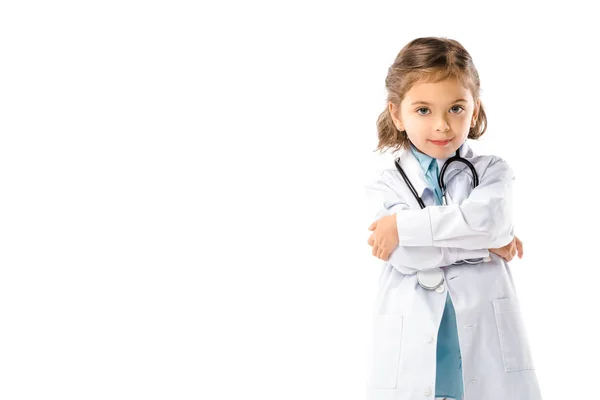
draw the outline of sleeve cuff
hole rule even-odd
[[[468,250],[459,248],[458,251],[458,260],[470,259],[477,258],[485,258],[489,257],[489,252],[487,249],[473,250]]]
[[[411,210],[409,209],[397,211],[396,216],[397,228],[400,246],[432,246],[433,242],[429,212],[429,206],[428,208],[417,210]]]

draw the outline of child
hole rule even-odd
[[[466,139],[478,139],[486,130],[486,116],[479,97],[480,85],[478,73],[468,52],[457,41],[444,38],[427,37],[413,40],[402,49],[389,69],[386,84],[388,95],[387,107],[377,121],[379,149],[396,148],[396,164],[377,172],[367,185],[368,194],[374,200],[372,233],[368,241],[373,255],[386,262],[381,272],[377,299],[373,315],[373,335],[367,391],[369,400],[408,400],[442,398],[462,400],[540,400],[541,396],[517,296],[508,263],[516,253],[522,258],[522,243],[514,236],[511,203],[513,172],[502,158],[490,155],[475,155]]]

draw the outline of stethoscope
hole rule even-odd
[[[442,192],[443,205],[447,205],[446,193],[447,189],[443,179],[448,166],[455,161],[459,161],[465,164],[470,168],[473,177],[472,182],[473,189],[474,188],[479,185],[479,180],[478,175],[472,163],[459,155],[460,148],[457,150],[455,155],[447,159],[443,165],[438,177],[438,183]],[[399,158],[396,158],[395,163],[404,180],[421,207],[421,209],[425,208],[425,205],[412,184],[401,167],[399,162]]]
[[[438,267],[433,269],[420,270],[417,274],[417,280],[422,287],[429,290],[436,290],[439,294],[445,290],[442,284],[444,281],[444,273],[442,269]],[[473,189],[479,185],[479,180],[478,175],[472,163],[459,155],[459,148],[454,156],[448,158],[443,165],[438,178],[438,183],[442,192],[443,205],[447,205],[446,193],[447,189],[443,179],[448,166],[453,162],[458,161],[463,163],[468,166],[471,171],[473,177],[472,182]],[[422,209],[425,208],[425,205],[400,165],[399,158],[395,158],[395,165],[409,188]],[[490,261],[490,259],[479,258],[477,259],[469,259],[457,261],[451,265],[472,264],[477,264],[483,261],[484,262]]]

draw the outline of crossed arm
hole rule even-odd
[[[413,273],[419,270],[449,265],[461,259],[485,257],[491,252],[510,261],[516,253],[522,258],[522,242],[513,235],[512,210],[511,205],[513,173],[509,166],[501,158],[495,158],[482,176],[480,183],[462,203],[443,206],[430,206],[420,210],[410,209],[393,187],[389,177],[383,172],[367,186],[368,193],[375,201],[376,212],[374,221],[368,229],[373,231],[367,243],[373,247],[372,252],[375,256],[390,263],[402,273]]]
[[[403,254],[395,247],[399,244],[393,245],[394,242],[398,243],[398,239],[396,214],[392,214],[381,218],[371,224],[368,229],[373,232],[369,238],[368,243],[372,248],[372,254],[381,260],[388,261],[393,250],[389,249],[396,249],[396,254]],[[498,248],[491,248],[487,250],[503,258],[508,262],[512,260],[517,254],[520,259],[523,255],[523,242],[515,235],[513,240],[505,246]],[[487,256],[487,252],[482,251],[480,255],[459,248],[456,252],[459,259],[469,258],[466,255],[476,258],[475,255],[482,257]],[[434,252],[440,256],[440,262],[433,263],[436,265],[446,265],[442,260],[450,258],[451,248],[445,248],[447,255],[444,257],[444,250]],[[419,253],[413,250],[413,255],[418,255]],[[421,250],[420,255],[426,255]],[[376,244],[375,238],[379,238]],[[410,249],[416,249],[415,246]]]

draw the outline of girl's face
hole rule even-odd
[[[405,130],[409,139],[418,150],[434,158],[445,159],[455,154],[457,149],[465,142],[470,128],[475,126],[479,109],[479,99],[475,105],[471,92],[455,79],[448,79],[435,83],[417,83],[412,86],[405,96],[399,107],[390,102],[389,108],[396,127],[401,131]]]

